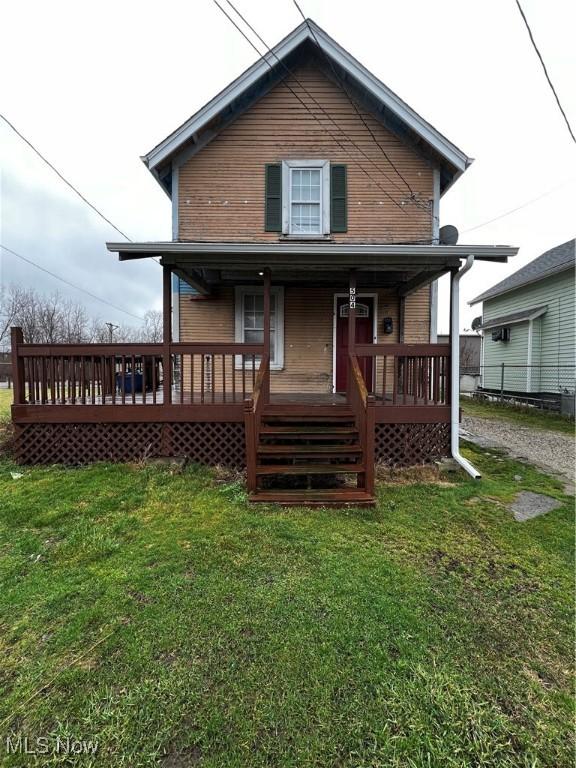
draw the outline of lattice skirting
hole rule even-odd
[[[425,463],[450,455],[450,423],[405,424],[399,423],[391,424],[377,423],[375,434],[375,453],[376,461],[381,461],[391,465],[403,467]]]
[[[85,464],[98,461],[133,461],[148,457],[175,456],[187,456],[190,461],[210,465],[221,465],[241,468],[245,466],[245,440],[243,423],[221,422],[196,422],[192,423],[106,423],[84,424],[43,424],[15,425],[15,452],[18,462],[26,464],[45,464],[60,463],[70,465]]]
[[[16,425],[14,447],[17,460],[24,464],[48,464],[57,463],[76,465],[100,461],[134,461],[145,457],[184,456],[196,463],[244,468],[246,463],[244,424],[237,422],[186,422],[176,423],[38,424]],[[428,462],[450,454],[450,425],[446,423],[418,424],[381,424],[376,424],[375,443],[375,459],[396,466],[408,466]]]

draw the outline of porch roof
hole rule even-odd
[[[501,326],[506,326],[536,319],[547,312],[548,306],[544,305],[500,316],[485,321],[477,327],[480,330],[487,330]]]
[[[506,246],[427,245],[417,244],[340,243],[311,241],[267,242],[186,242],[107,243],[108,250],[118,252],[120,261],[155,257],[201,294],[208,295],[214,285],[236,285],[239,281],[260,283],[263,269],[270,268],[275,280],[287,283],[330,282],[347,282],[350,269],[357,270],[358,287],[374,286],[395,287],[402,294],[406,295],[451,270],[459,268],[461,260],[472,254],[480,260],[504,262],[517,253],[517,248]]]
[[[272,266],[325,266],[331,264],[347,268],[387,268],[394,264],[404,267],[416,264],[459,266],[460,260],[473,254],[477,260],[503,262],[518,253],[518,247],[502,245],[467,245],[360,243],[344,243],[282,240],[269,242],[144,242],[140,243],[112,242],[107,243],[108,251],[117,252],[121,261],[146,258],[161,257],[167,265],[181,259],[189,263],[197,262],[203,265],[228,263]]]

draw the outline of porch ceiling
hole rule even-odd
[[[411,271],[391,270],[384,271],[364,270],[356,270],[356,285],[359,290],[374,288],[389,288],[395,290],[401,295],[406,295],[427,283],[431,282],[447,272],[450,268],[436,269],[425,268]],[[214,286],[235,286],[239,284],[262,285],[262,273],[252,268],[229,270],[205,270],[180,264],[172,269],[179,277],[203,294],[210,294]],[[317,269],[297,269],[289,271],[284,269],[271,269],[271,275],[273,283],[285,285],[329,285],[348,292],[350,269],[335,269],[328,272]]]

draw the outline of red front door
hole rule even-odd
[[[336,392],[345,392],[347,388],[348,366],[348,298],[342,297],[337,299],[336,314]],[[374,303],[373,298],[359,296],[356,302],[356,343],[373,343],[374,311]],[[373,386],[373,377],[372,358],[359,358],[360,367],[368,390],[371,393]]]

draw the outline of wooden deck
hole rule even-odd
[[[329,474],[351,474],[358,482],[350,501],[369,502],[372,497],[375,460],[388,460],[398,464],[414,463],[446,452],[449,438],[449,349],[447,345],[358,345],[350,356],[347,393],[270,392],[271,378],[268,353],[262,345],[226,344],[138,344],[50,345],[24,344],[18,328],[12,334],[12,367],[14,374],[14,402],[11,415],[15,426],[17,458],[24,463],[82,463],[98,460],[126,461],[144,455],[184,455],[203,464],[223,463],[247,468],[248,488],[254,500],[269,500],[268,477],[280,475],[314,478]],[[373,370],[373,380],[367,388],[361,370]],[[330,493],[319,487],[318,503],[329,501]],[[292,488],[284,488],[286,499],[298,499]],[[362,366],[362,359],[372,357],[371,366]]]

